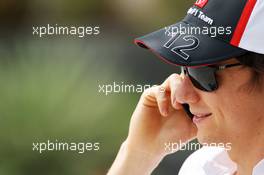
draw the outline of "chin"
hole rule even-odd
[[[224,143],[222,138],[218,137],[217,135],[213,135],[207,132],[203,132],[198,130],[197,137],[198,142],[203,145],[213,145],[221,143]]]

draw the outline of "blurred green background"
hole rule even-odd
[[[133,45],[133,39],[137,37],[176,22],[185,16],[186,11],[193,1],[167,0],[73,0],[48,0],[44,1],[24,0],[0,0],[0,7],[0,102],[0,175],[56,175],[60,174],[67,175],[79,174],[84,175],[104,175],[112,163],[121,144],[126,137],[130,118],[139,98],[140,94],[136,93],[125,93],[105,95],[99,92],[99,85],[116,83],[139,84],[159,84],[172,73],[177,71],[175,67],[165,64],[153,55]],[[32,35],[32,26],[46,25],[49,24],[84,26],[100,26],[101,35],[82,38],[71,36],[51,36],[40,38]],[[100,151],[93,151],[82,154],[67,151],[57,152],[45,152],[41,154],[32,150],[32,142],[39,142],[53,141],[57,140],[65,142],[100,142]],[[184,151],[174,155],[168,156],[153,173],[159,175],[168,174],[176,174],[183,161],[189,153]]]

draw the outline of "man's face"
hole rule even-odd
[[[198,134],[197,136],[200,143],[239,143],[244,144],[242,143],[253,135],[251,134],[257,134],[259,130],[263,127],[263,120],[264,106],[263,104],[264,92],[263,86],[261,87],[262,90],[251,88],[255,86],[251,82],[253,74],[252,70],[249,68],[241,66],[237,66],[217,72],[216,77],[219,85],[218,89],[212,92],[206,92],[199,90],[193,86],[187,88],[193,88],[199,99],[194,103],[189,103],[191,112],[194,114],[199,114],[203,115],[207,114],[211,114],[209,117],[202,118],[195,122],[198,129]],[[236,59],[232,59],[227,61],[219,63],[219,65],[237,63]],[[190,81],[187,77],[186,81]],[[187,98],[185,102],[189,102]]]

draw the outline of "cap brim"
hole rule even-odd
[[[213,64],[218,62],[245,54],[248,51],[233,46],[226,42],[206,34],[192,34],[182,33],[176,37],[174,35],[168,35],[167,31],[165,28],[149,34],[139,38],[135,39],[135,43],[142,48],[149,49],[158,56],[165,61],[171,64],[185,66],[193,66],[208,65]],[[169,28],[188,28],[191,26],[185,22],[180,22],[168,27]]]

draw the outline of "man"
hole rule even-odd
[[[264,38],[263,34],[264,20],[264,0],[198,0],[189,10],[183,21],[140,38],[135,41],[141,47],[150,49],[165,61],[181,67],[183,72],[179,75],[174,73],[159,86],[152,87],[143,93],[133,114],[131,120],[128,137],[122,145],[115,161],[107,175],[137,175],[150,174],[159,163],[168,154],[163,145],[169,143],[179,144],[186,143],[195,138],[205,146],[192,154],[184,163],[179,174],[186,175],[264,175],[264,169],[264,71]]]

